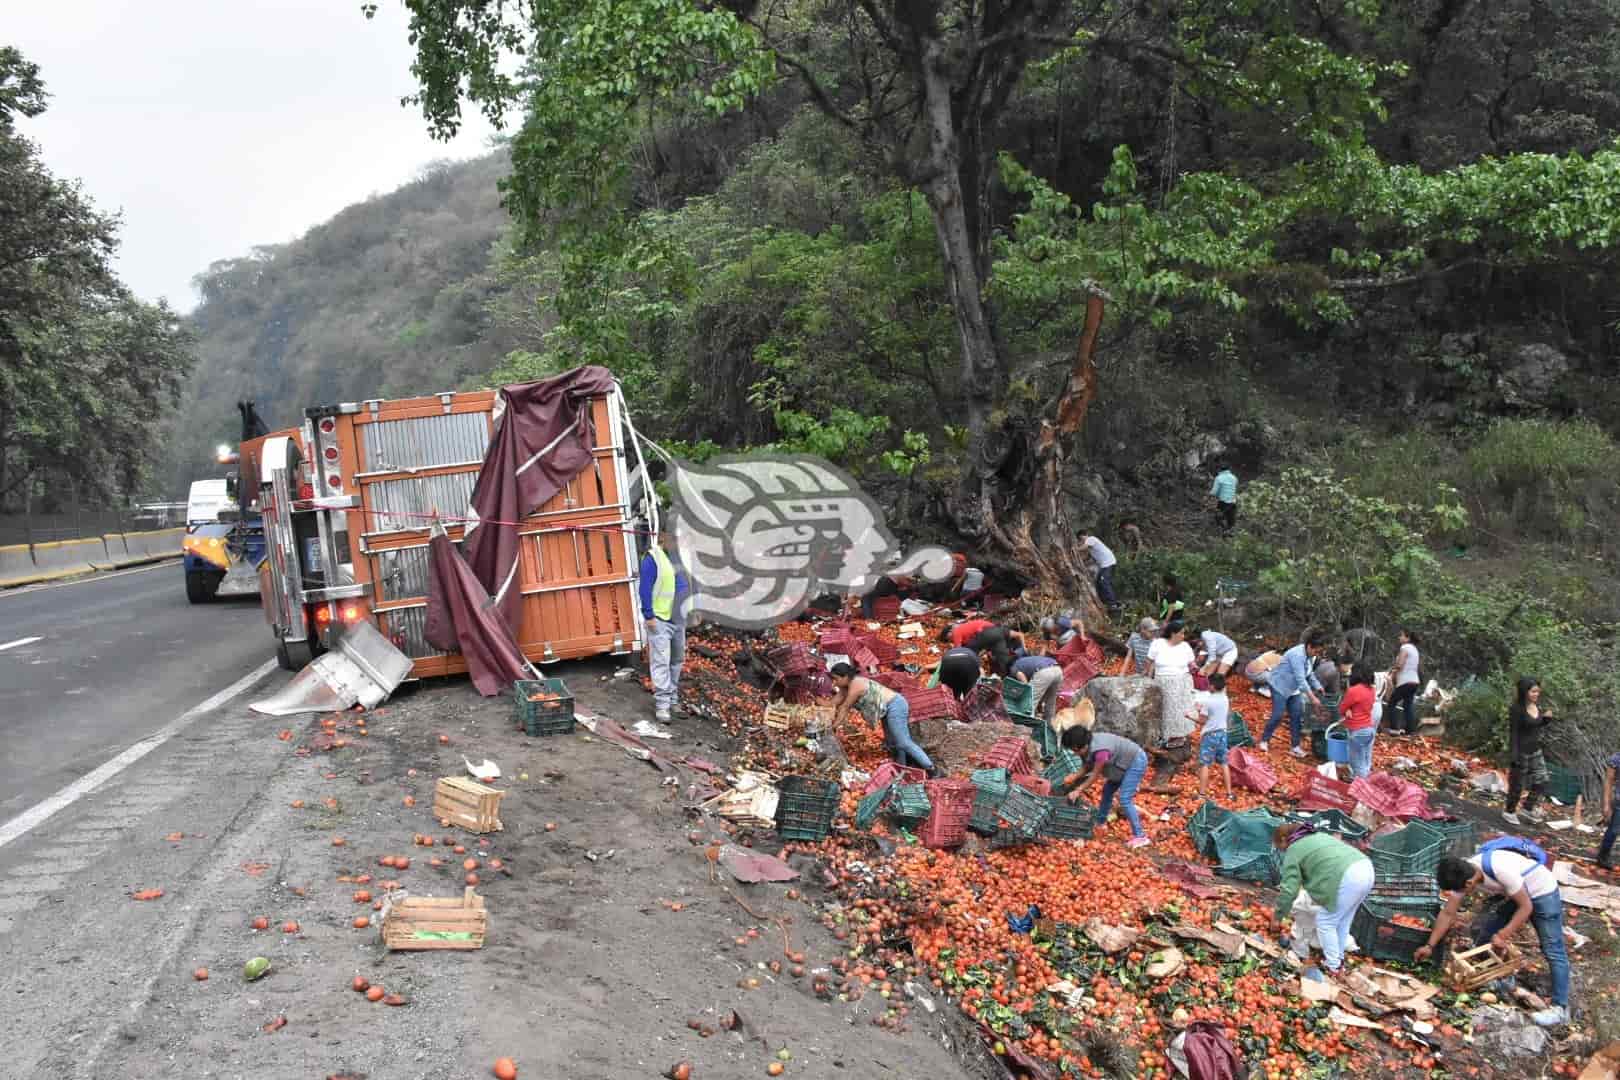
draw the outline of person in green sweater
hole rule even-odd
[[[1354,916],[1371,891],[1375,879],[1372,864],[1362,852],[1329,833],[1317,832],[1309,825],[1291,823],[1280,827],[1274,832],[1273,843],[1283,853],[1281,886],[1276,914],[1280,922],[1288,918],[1299,892],[1303,889],[1327,913],[1317,918],[1318,936],[1324,955],[1324,966],[1329,973],[1337,972],[1342,966]]]

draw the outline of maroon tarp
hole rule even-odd
[[[529,677],[525,660],[512,635],[470,567],[442,529],[436,529],[429,543],[429,589],[424,634],[429,643],[442,650],[461,653],[467,662],[471,680],[480,694],[487,697],[504,692],[515,680]]]
[[[521,600],[518,582],[518,523],[557,493],[592,460],[593,429],[589,399],[613,390],[612,373],[598,366],[584,366],[546,380],[502,387],[497,404],[497,426],[471,497],[470,515],[477,520],[466,529],[465,558],[511,630],[519,628]]]

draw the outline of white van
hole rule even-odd
[[[236,502],[228,495],[226,479],[220,478],[194,481],[189,490],[186,518],[188,528],[199,524],[219,522],[221,509],[236,509]]]

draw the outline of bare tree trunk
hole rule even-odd
[[[989,271],[973,228],[969,201],[979,196],[964,183],[964,173],[982,177],[983,169],[967,170],[953,122],[948,82],[930,59],[924,63],[931,159],[925,191],[932,212],[961,345],[962,381],[967,410],[968,452],[951,514],[958,531],[1033,580],[1039,601],[1052,607],[1072,607],[1091,624],[1104,616],[1064,506],[1062,479],[1067,437],[1079,429],[1097,384],[1091,354],[1103,308],[1098,297],[1077,354],[1075,370],[1058,401],[1056,425],[1044,420],[1038,428],[996,415],[1009,379],[984,296]]]

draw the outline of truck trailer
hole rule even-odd
[[[496,427],[497,392],[485,390],[391,400],[362,400],[308,408],[300,429],[266,436],[253,454],[267,546],[259,588],[282,668],[302,669],[349,625],[366,620],[411,660],[411,678],[465,672],[463,657],[437,649],[425,639],[430,530],[437,522],[459,546],[465,534],[471,495]],[[620,389],[589,398],[593,437],[590,463],[550,500],[522,519],[516,581],[522,599],[515,640],[529,661],[543,663],[602,654],[629,654],[642,648],[642,622],[637,609],[638,535],[656,528],[656,502]]]

